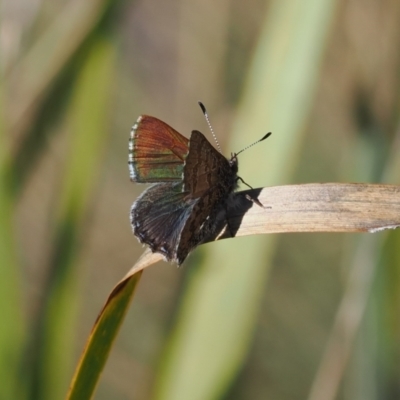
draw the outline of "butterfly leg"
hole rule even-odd
[[[236,180],[236,184],[239,180],[240,181],[251,189],[253,190],[253,187],[252,187],[244,181],[241,177],[237,176]]]
[[[246,199],[252,202],[262,208],[272,208],[267,206],[265,206],[256,198],[252,198],[250,195],[246,194]],[[240,181],[251,189],[253,190],[253,187],[252,187],[248,184],[240,177],[238,176],[236,180],[236,182],[240,180]]]
[[[256,198],[252,198],[250,195],[246,194],[245,196],[247,200],[248,200],[252,202],[260,207],[265,209],[268,208],[272,208],[269,206],[265,206]]]

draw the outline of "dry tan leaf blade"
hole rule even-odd
[[[387,229],[393,229],[400,226],[400,186],[392,185],[352,183],[320,183],[271,187],[240,192],[244,196],[258,199],[265,206],[263,208],[247,200],[233,211],[229,211],[228,218],[230,227],[236,237],[257,234],[291,232],[375,232]],[[224,233],[223,237],[229,237],[228,233]]]

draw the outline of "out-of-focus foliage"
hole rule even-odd
[[[204,101],[225,154],[242,148],[272,129],[271,139],[240,155],[240,176],[254,187],[295,182],[357,181],[399,183],[400,104],[400,5],[394,1],[311,1],[300,2],[272,0],[230,1],[92,1],[4,0],[1,5],[0,42],[1,91],[0,96],[0,361],[0,398],[52,399],[64,397],[80,353],[97,314],[114,284],[121,278],[143,251],[129,229],[129,206],[144,187],[130,184],[127,168],[127,143],[130,127],[141,112],[159,117],[188,137],[192,129],[208,130],[196,100]],[[399,233],[393,232],[373,235],[299,234],[229,240],[199,247],[180,271],[165,262],[144,272],[131,309],[110,357],[97,392],[96,399],[126,399],[177,398],[174,393],[191,393],[190,398],[262,399],[287,400],[303,398],[356,400],[395,399],[400,398]]]

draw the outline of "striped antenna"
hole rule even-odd
[[[218,141],[216,136],[211,125],[207,111],[203,103],[199,101],[198,103],[205,117],[210,130],[215,141],[219,152],[222,154],[221,148]]]
[[[260,139],[250,145],[249,145],[234,155],[236,155],[236,156],[253,146],[258,143],[268,138],[272,133],[273,132],[270,132],[266,134]]]

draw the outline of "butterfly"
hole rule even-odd
[[[153,252],[161,253],[167,260],[181,265],[192,250],[213,234],[219,221],[224,217],[227,203],[238,184],[238,163],[237,154],[232,154],[230,159],[225,158],[220,152],[213,147],[201,132],[193,130],[189,140],[164,122],[152,116],[141,115],[132,128],[129,141],[129,157],[128,161],[131,181],[139,183],[153,183],[136,199],[131,208],[131,223],[134,234],[142,244],[148,245]],[[208,122],[208,118],[204,106],[200,103]],[[268,133],[261,141],[270,135]]]

